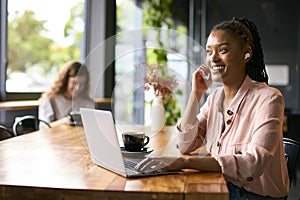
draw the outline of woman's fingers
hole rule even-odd
[[[156,171],[161,168],[161,164],[162,165],[160,160],[156,158],[146,158],[136,165],[135,170],[143,172],[147,172]]]
[[[194,72],[193,77],[193,90],[196,91],[202,92],[204,89],[204,91],[208,89],[208,88],[212,82],[210,70],[207,66],[203,64]]]
[[[137,171],[145,172],[160,171],[158,170],[170,169],[172,170],[177,169],[177,166],[173,166],[172,168],[172,164],[178,159],[176,158],[160,157],[162,158],[147,158],[143,160],[139,163],[137,165],[135,168]]]
[[[211,78],[211,75],[209,67],[208,67],[204,64],[202,64],[197,70],[201,75],[203,78],[203,79],[207,81],[208,80]]]
[[[143,160],[135,166],[135,170],[140,171],[144,171],[147,167],[151,161],[151,159],[147,158]]]

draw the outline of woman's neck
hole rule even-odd
[[[235,96],[237,93],[239,89],[243,83],[246,77],[246,74],[245,76],[234,82],[228,83],[229,84],[224,83],[224,92],[225,96],[224,97],[224,101],[231,102],[231,101]]]
[[[71,100],[72,100],[72,95],[66,92],[64,93],[63,94],[63,95],[66,99]]]

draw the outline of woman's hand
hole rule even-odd
[[[163,171],[174,171],[181,170],[185,168],[185,158],[183,157],[157,157],[153,158],[147,158],[141,161],[135,168],[138,171],[144,172]]]
[[[144,173],[156,171],[174,171],[186,169],[192,169],[202,171],[221,171],[221,168],[219,164],[215,158],[208,155],[203,157],[195,156],[172,157],[158,157],[152,158],[150,157],[143,160],[139,163],[137,165],[135,168],[138,171],[144,172]]]
[[[196,93],[198,95],[196,96],[201,96],[208,88],[211,84],[212,82],[210,70],[207,66],[203,64],[193,73],[192,86],[192,91]]]

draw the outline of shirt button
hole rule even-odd
[[[217,147],[221,146],[221,143],[219,142],[217,142]]]
[[[229,115],[233,115],[233,112],[231,110],[227,110],[227,114]]]
[[[225,123],[228,125],[232,123],[231,122],[233,121],[229,120]]]
[[[249,177],[248,176],[247,181],[253,181],[253,177]]]

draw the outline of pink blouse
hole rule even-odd
[[[289,190],[289,180],[283,145],[282,125],[284,112],[284,99],[279,90],[271,87],[264,83],[255,82],[247,76],[235,97],[227,110],[228,119],[222,133],[223,122],[222,103],[224,96],[224,92],[222,87],[218,88],[210,95],[198,114],[196,123],[187,130],[181,131],[179,122],[177,130],[178,132],[178,144],[179,148],[182,153],[188,153],[194,151],[202,145],[206,145],[207,150],[218,162],[221,167],[226,181],[242,187],[251,192],[266,196],[277,197],[283,197],[287,195]]]

